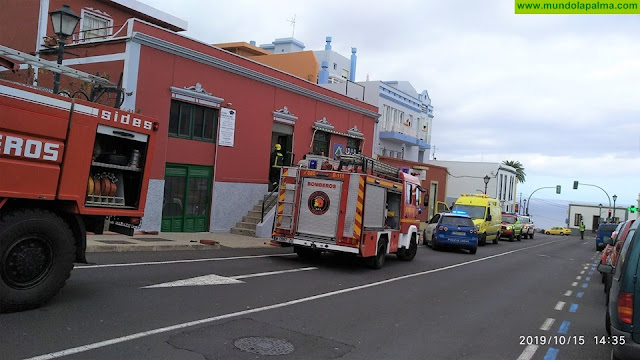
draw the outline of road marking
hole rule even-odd
[[[287,273],[312,270],[318,269],[315,267],[302,268],[267,272],[225,277],[214,274],[207,275],[158,284],[142,287],[142,289],[176,287],[199,286],[234,284],[244,283],[241,279]]]
[[[560,301],[559,301],[554,308],[556,310],[561,310],[563,309],[565,304],[567,303]]]
[[[582,288],[587,288],[588,287],[588,283],[583,283],[582,286]]]
[[[545,355],[544,360],[555,360],[559,352],[559,349],[551,348],[550,347]]]
[[[586,281],[590,281],[592,279],[590,277],[586,277],[585,279]]]
[[[571,286],[575,287],[576,286],[579,284],[576,282],[572,282]]]
[[[581,280],[582,278],[582,276],[577,276],[576,278],[577,280]]]
[[[540,330],[549,331],[555,321],[555,319],[551,318],[547,318],[544,322],[540,328]]]
[[[582,270],[580,273],[581,275],[585,273],[585,270]]]
[[[552,256],[542,254],[538,254],[538,256],[543,257],[550,257]]]
[[[567,290],[564,295],[565,296],[570,296],[572,295],[572,291],[571,290]]]
[[[584,294],[584,292],[580,292],[575,295],[579,298],[582,298]]]
[[[563,322],[560,327],[558,331],[558,333],[563,334],[567,334],[570,324],[570,322],[568,321],[563,321]]]
[[[588,266],[586,266],[582,269],[587,270],[588,268]]]
[[[593,275],[594,273],[594,271],[591,271],[587,274],[589,275]]]
[[[528,345],[517,359],[518,360],[530,360],[533,356],[537,350],[539,346],[537,345]]]
[[[491,259],[534,248],[551,244],[558,242],[563,240],[556,240],[540,244],[509,251],[439,268],[410,274],[353,287],[329,292],[270,305],[216,316],[149,330],[106,340],[33,357],[25,360],[47,360],[84,352],[141,338],[172,331],[201,325],[221,320],[243,316],[259,312],[286,307],[315,300],[334,296],[398,281],[438,272],[448,270]]]
[[[572,304],[569,309],[569,312],[575,313],[577,310],[579,306],[578,304],[572,303]]]
[[[221,261],[236,260],[249,259],[260,258],[277,257],[294,256],[297,254],[272,254],[270,255],[263,255],[243,256],[231,257],[211,258],[199,259],[177,260],[167,261],[147,262],[133,263],[111,264],[94,265],[80,266],[74,266],[74,270],[103,268],[135,266],[154,265],[174,264],[183,263],[208,262],[211,261]]]

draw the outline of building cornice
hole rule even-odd
[[[262,73],[194,50],[139,32],[134,32],[132,39],[134,42],[176,55],[245,77],[301,95],[339,107],[373,118],[377,120],[380,114],[349,103],[314,91]]]

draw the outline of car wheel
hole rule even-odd
[[[509,241],[512,242],[514,241],[514,236],[512,233],[509,237]]]
[[[532,234],[528,234],[529,238],[529,239],[533,239],[534,237],[534,233],[530,233]]]
[[[500,232],[498,232],[493,240],[493,244],[498,244],[499,240],[501,236]]]
[[[439,246],[437,244],[436,236],[434,235],[432,238],[431,244],[431,248],[434,250],[438,250]]]
[[[521,241],[522,239],[522,234],[519,234],[517,237],[517,241]]]
[[[486,233],[484,233],[479,236],[478,243],[479,246],[485,246],[486,244]]]
[[[425,246],[429,246],[426,235],[426,230],[424,230],[423,233],[423,245]]]
[[[545,232],[546,235],[550,235],[550,232],[548,231]]]
[[[477,247],[472,247],[474,248],[469,249],[470,254],[476,254],[477,252]]]

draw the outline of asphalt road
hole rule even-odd
[[[608,358],[611,345],[598,345],[593,337],[604,335],[605,300],[599,273],[593,269],[597,254],[592,240],[536,234],[536,239],[481,247],[475,256],[461,251],[437,251],[421,246],[414,261],[406,263],[389,256],[383,269],[375,271],[352,259],[329,255],[311,262],[298,259],[289,249],[262,249],[136,253],[91,254],[88,260],[96,265],[77,265],[67,285],[55,299],[41,309],[0,316],[0,359],[40,358],[97,359],[253,359],[264,357],[249,351],[284,354],[268,358],[283,359],[602,359]],[[200,286],[171,283],[195,277]]]

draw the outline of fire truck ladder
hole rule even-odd
[[[115,86],[116,84],[111,82],[108,80],[98,76],[87,73],[40,58],[5,46],[0,45],[0,56],[9,59],[15,60],[39,68],[45,69],[57,73],[84,81],[90,82],[106,86]]]
[[[298,168],[294,167],[284,167],[282,170],[279,188],[276,216],[276,228],[288,231],[292,231],[293,229],[294,205],[296,193],[299,184],[298,181]]]
[[[361,154],[353,154],[351,155],[341,155],[340,162],[342,166],[347,165],[359,166],[364,173],[368,173],[370,170],[372,175],[379,175],[377,176],[388,178],[395,181],[400,181],[399,176],[399,170],[398,168]]]

